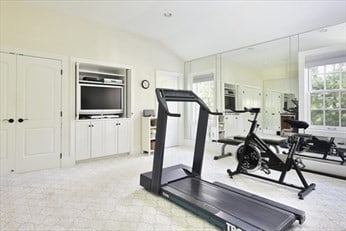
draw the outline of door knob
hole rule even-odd
[[[25,120],[29,120],[28,119],[24,119],[20,118],[19,117],[18,122],[21,123]]]
[[[3,119],[3,121],[8,121],[9,123],[13,123],[14,121],[15,120],[11,118],[9,119]]]

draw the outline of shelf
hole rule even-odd
[[[100,85],[119,86],[123,86],[126,84],[121,83],[113,84],[109,84],[102,82],[95,81],[79,80],[79,83],[83,83],[94,84]]]
[[[80,68],[79,73],[95,74],[100,75],[114,76],[119,77],[125,77],[125,74],[120,74],[105,72],[98,71],[82,70]]]

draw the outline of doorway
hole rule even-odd
[[[170,147],[177,146],[182,144],[183,133],[182,129],[183,125],[182,126],[183,121],[182,117],[176,118],[178,117],[168,117],[167,124],[167,129],[165,147]],[[181,73],[162,71],[156,71],[156,88],[182,89],[182,75]],[[182,105],[175,102],[168,102],[168,106],[170,111],[172,112],[181,114],[182,110]]]

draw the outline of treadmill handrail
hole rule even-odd
[[[168,101],[177,102],[197,102],[200,106],[202,108],[208,112],[209,114],[216,115],[222,115],[222,113],[218,112],[212,112],[206,104],[193,92],[189,90],[177,90],[173,89],[157,88],[156,93],[159,104],[163,107],[166,112],[168,116],[177,117],[178,117],[182,116],[178,113],[171,113],[168,108],[167,103]]]

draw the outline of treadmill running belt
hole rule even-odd
[[[255,199],[249,198],[243,195],[237,194],[237,193],[201,180],[199,179],[190,177],[170,183],[162,188],[164,191],[169,192],[170,187],[171,188],[180,192],[186,197],[187,201],[189,201],[189,197],[201,202],[206,206],[210,206],[239,219],[260,229],[267,230],[279,230],[292,224],[296,219],[293,214]]]

